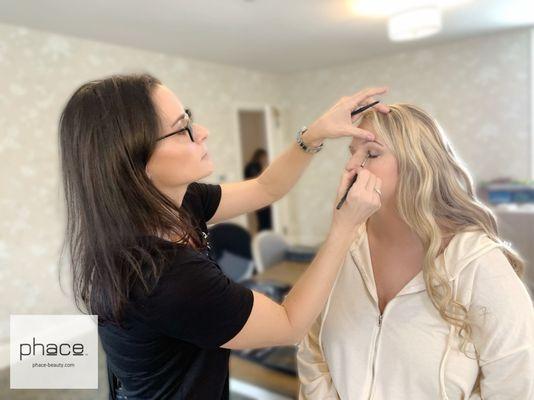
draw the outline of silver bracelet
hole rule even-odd
[[[321,143],[319,146],[315,147],[310,147],[306,146],[302,140],[302,135],[306,132],[308,128],[304,126],[297,132],[296,136],[296,140],[301,149],[307,153],[309,153],[314,154],[319,152],[323,147],[324,143]]]

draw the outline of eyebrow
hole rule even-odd
[[[375,143],[383,147],[385,146],[379,142],[375,140],[367,140],[362,143],[364,144],[371,143]],[[355,149],[354,146],[350,145],[348,147],[351,152]]]
[[[177,119],[171,126],[172,127],[173,127],[180,121],[186,117],[186,116],[185,112],[184,114],[180,115]]]

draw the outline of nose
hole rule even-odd
[[[357,155],[353,155],[348,161],[345,166],[345,169],[348,171],[355,169],[356,169],[358,173],[359,171],[363,169],[362,165],[361,167],[362,162],[362,158]]]
[[[196,142],[200,143],[207,139],[208,135],[209,137],[209,132],[207,128],[199,124],[194,123],[193,126],[193,138],[194,136]]]

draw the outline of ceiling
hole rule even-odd
[[[337,65],[371,57],[482,34],[534,25],[534,0],[471,0],[445,9],[443,15],[443,29],[440,34],[413,42],[393,43],[387,39],[387,17],[369,17],[355,14],[348,0],[94,0],[0,0],[0,22],[110,43],[129,46],[196,59],[253,69],[281,73]]]

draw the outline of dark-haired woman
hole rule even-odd
[[[79,305],[99,317],[99,333],[107,358],[111,398],[146,399],[228,399],[228,350],[296,343],[303,337],[323,306],[358,226],[380,207],[380,180],[365,170],[361,173],[340,210],[334,210],[330,232],[316,258],[281,305],[226,278],[207,252],[206,226],[264,207],[285,195],[294,185],[326,138],[349,136],[372,139],[372,134],[352,125],[350,111],[385,92],[386,88],[370,89],[342,99],[306,129],[299,132],[298,139],[257,178],[232,184],[214,185],[195,183],[213,172],[213,167],[207,148],[208,129],[191,121],[191,116],[174,93],[149,74],[136,75],[117,75],[83,84],[70,98],[61,115],[59,134],[61,162],[67,213],[67,225],[64,249],[68,249],[74,278],[74,292]],[[355,171],[345,171],[337,192],[338,201],[350,186]],[[389,112],[385,105],[376,105],[380,112]]]

